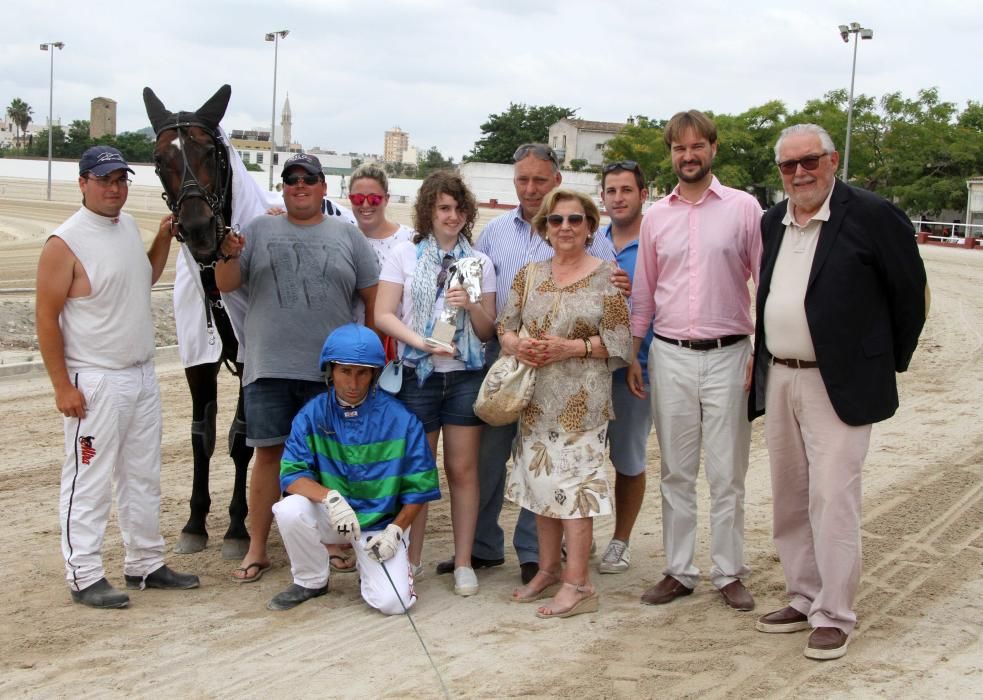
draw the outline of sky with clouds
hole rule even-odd
[[[631,113],[662,119],[688,107],[734,114],[776,98],[793,110],[833,89],[848,88],[854,46],[842,43],[836,26],[856,21],[874,30],[874,38],[859,45],[856,92],[878,96],[897,90],[913,98],[919,89],[938,86],[941,98],[964,108],[967,100],[983,100],[980,39],[983,34],[983,11],[971,0],[782,2],[747,0],[740,2],[621,0],[606,2],[575,0],[407,0],[403,1],[215,0],[111,3],[52,0],[47,2],[18,2],[5,9],[5,39],[0,48],[0,107],[19,97],[33,106],[35,122],[44,123],[48,112],[49,57],[38,44],[62,40],[67,46],[54,56],[54,116],[63,120],[88,119],[90,99],[102,95],[118,101],[118,130],[135,130],[148,125],[140,92],[148,84],[171,110],[198,108],[223,82],[232,85],[232,99],[223,124],[226,130],[270,125],[274,44],[263,41],[265,32],[288,28],[291,34],[279,44],[276,116],[288,91],[293,113],[293,138],[309,148],[381,153],[384,131],[398,124],[421,151],[433,145],[457,160],[471,149],[488,114],[504,111],[511,102],[571,106],[582,119],[622,121]]]

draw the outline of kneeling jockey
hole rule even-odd
[[[330,389],[308,402],[294,419],[281,462],[280,487],[289,495],[273,507],[275,518],[291,563],[294,584],[271,599],[268,609],[285,610],[328,592],[329,554],[325,544],[353,543],[364,601],[385,614],[400,614],[417,600],[407,554],[408,528],[424,503],[440,498],[435,460],[429,449],[422,423],[397,400],[374,385],[385,362],[383,346],[373,331],[351,323],[334,330],[326,340],[319,360]]]

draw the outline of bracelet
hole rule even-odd
[[[589,338],[584,338],[585,349],[585,353],[584,358],[587,359],[591,358],[592,354],[592,346],[591,342]]]
[[[217,256],[219,261],[225,262],[231,260],[237,259],[241,256],[239,253],[232,255],[226,255],[221,253]]]

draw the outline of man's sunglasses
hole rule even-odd
[[[547,160],[552,162],[559,169],[559,160],[557,155],[551,147],[540,144],[525,144],[518,147],[513,156],[513,161],[517,163],[531,154],[539,160]]]
[[[376,194],[377,193],[365,194],[357,193],[355,194],[349,194],[348,198],[354,206],[361,206],[367,202],[371,207],[379,206],[384,200],[384,195]]]
[[[634,172],[640,172],[640,167],[637,162],[630,160],[623,160],[605,164],[602,169],[602,174],[608,174],[617,170],[624,170]]]
[[[572,226],[577,226],[583,223],[586,218],[584,214],[575,213],[566,216],[555,214],[548,215],[546,218],[547,223],[553,227],[558,227],[562,226],[565,219]]]
[[[799,165],[804,169],[808,171],[815,171],[817,168],[822,157],[830,154],[824,153],[819,155],[810,155],[799,159],[782,161],[777,164],[780,171],[786,175],[794,175]]]
[[[315,185],[320,179],[317,175],[311,174],[290,174],[283,177],[283,183],[289,186],[294,186],[301,182],[309,186]]]

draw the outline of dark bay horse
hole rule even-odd
[[[143,90],[144,101],[156,138],[153,162],[164,189],[163,197],[175,219],[178,240],[182,242],[175,285],[175,318],[187,382],[192,396],[191,438],[194,466],[190,513],[175,549],[179,554],[203,551],[208,539],[206,520],[210,508],[209,471],[216,440],[217,376],[223,363],[241,377],[242,365],[237,362],[238,340],[229,311],[229,299],[223,299],[215,285],[214,268],[222,238],[232,229],[233,160],[239,156],[222,141],[219,128],[231,95],[230,85],[224,85],[195,112],[169,112],[149,87]],[[246,445],[241,382],[236,413],[229,431],[228,449],[235,466],[234,488],[229,509],[230,523],[223,540],[222,555],[225,559],[240,559],[248,549],[246,476],[253,449]]]

